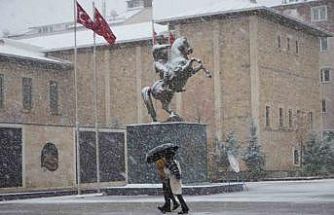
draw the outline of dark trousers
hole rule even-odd
[[[170,200],[172,200],[173,204],[176,205],[178,204],[173,194],[170,186],[170,182],[169,179],[167,180],[162,183],[163,187],[163,191],[165,202],[164,206],[162,207],[170,209]]]
[[[182,196],[183,195],[176,195],[181,205],[182,211],[184,212],[188,212],[189,210],[189,209],[185,201]]]

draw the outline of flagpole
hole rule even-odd
[[[156,45],[155,44],[155,34],[154,23],[154,19],[153,14],[154,16],[153,10],[154,12],[153,8],[154,10],[154,0],[152,0],[152,14],[151,18],[152,28],[152,46]]]
[[[76,33],[77,23],[77,19],[76,21],[77,15],[76,4],[76,0],[74,0],[74,49],[74,81],[75,101],[75,133],[76,157],[76,166],[77,186],[77,194],[80,195],[81,191],[80,187],[81,181],[80,168],[81,170],[80,163],[80,153],[79,134],[79,128],[78,109],[78,86],[77,67],[77,42],[76,37],[77,31]]]
[[[96,34],[94,30],[93,32],[93,40],[94,44],[93,49],[93,63],[94,81],[94,96],[95,116],[95,139],[96,151],[96,155],[97,181],[97,192],[100,193],[100,167],[99,148],[99,138],[98,131],[99,133],[98,125],[98,121],[97,102],[97,78],[96,59]],[[94,23],[96,22],[95,17],[95,3],[93,0],[92,5],[93,5]]]

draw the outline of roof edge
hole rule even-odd
[[[137,39],[129,40],[124,40],[116,43],[113,45],[119,45],[127,43],[132,43],[146,41],[152,40],[152,37],[146,37]],[[43,49],[42,52],[47,53],[52,52],[63,51],[74,50],[74,47],[72,46],[70,47],[57,48],[47,49]],[[90,48],[94,46],[92,44],[89,44],[85,45],[77,46],[77,50],[78,49]],[[103,43],[96,44],[96,47],[109,46],[107,42]]]
[[[73,67],[73,63],[72,62],[59,59],[54,58],[50,58],[50,60],[46,59],[36,58],[26,56],[22,56],[13,54],[4,53],[0,53],[0,56],[2,56],[6,58],[14,58],[19,60],[23,60],[37,62],[44,64],[49,64],[56,66],[57,68],[68,69],[72,68]],[[56,60],[58,61],[55,61]]]
[[[196,19],[201,17],[205,17],[220,16],[233,14],[242,13],[261,12],[267,15],[276,16],[284,19],[297,26],[303,27],[305,29],[309,30],[309,33],[316,36],[323,37],[333,37],[334,33],[331,32],[313,25],[301,20],[285,15],[274,9],[264,6],[258,6],[260,7],[247,8],[235,10],[222,11],[218,12],[207,13],[195,15],[184,16],[176,17],[172,17],[164,19],[155,20],[157,23],[162,24],[181,21],[183,20],[190,19]]]

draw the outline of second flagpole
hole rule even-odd
[[[99,147],[99,136],[98,121],[97,102],[97,77],[96,58],[96,34],[94,30],[93,33],[93,44],[94,42],[93,51],[93,67],[94,79],[93,77],[94,84],[94,88],[93,86],[94,91],[93,96],[94,96],[95,122],[95,136],[96,154],[96,161],[97,187],[97,192],[100,193],[100,166]],[[92,2],[93,8],[93,14],[94,23],[96,23],[95,12],[96,14],[95,3],[96,2]]]
[[[81,193],[81,177],[80,172],[81,174],[80,157],[80,153],[79,132],[79,128],[78,107],[78,85],[77,64],[77,42],[76,38],[77,34],[76,30],[77,26],[77,2],[78,1],[74,0],[74,81],[75,101],[75,136],[76,156],[76,169],[77,189],[77,194],[80,195]]]

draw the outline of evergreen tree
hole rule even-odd
[[[328,163],[330,159],[329,155],[330,149],[330,145],[324,141],[320,141],[315,134],[310,134],[308,140],[307,138],[306,145],[304,150],[303,163],[303,170],[305,174],[310,175],[319,175],[326,174],[327,172]]]
[[[331,136],[331,138],[325,138],[323,141],[324,146],[324,150],[327,150],[325,162],[325,164],[327,172],[333,174],[334,172],[334,140]]]
[[[261,146],[258,141],[256,124],[255,126],[254,122],[252,122],[250,129],[250,137],[247,148],[244,154],[243,159],[249,171],[249,177],[252,179],[257,179],[264,176],[264,157],[263,153],[261,149]]]

